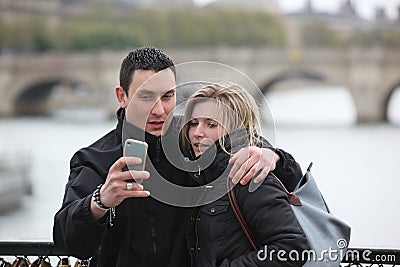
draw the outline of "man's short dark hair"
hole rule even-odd
[[[129,85],[131,82],[134,71],[138,69],[145,70],[153,70],[157,72],[171,67],[172,72],[176,75],[175,67],[173,61],[162,51],[156,48],[152,47],[143,47],[131,51],[123,61],[120,70],[120,85],[128,95]]]

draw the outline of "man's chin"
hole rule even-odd
[[[163,132],[162,133],[162,129],[152,129],[148,128],[150,129],[145,129],[146,132],[155,136],[161,136]]]

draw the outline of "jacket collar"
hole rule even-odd
[[[191,155],[192,164],[196,164],[200,170],[203,170],[206,174],[206,182],[208,183],[213,181],[219,177],[224,173],[229,166],[228,161],[229,163],[230,156],[235,153],[243,147],[247,147],[249,143],[247,130],[243,129],[239,129],[225,136],[225,143],[223,148],[218,139],[214,144],[214,149],[211,147],[208,149],[201,155],[195,158],[192,150]]]
[[[116,129],[116,135],[122,139],[122,132],[124,121],[125,113],[125,109],[121,108],[119,108],[117,112],[117,119],[118,121]]]
[[[130,138],[143,141],[156,141],[162,137],[156,136],[152,134],[148,133],[132,124],[126,121],[125,116],[125,109],[119,108],[117,112],[117,116],[118,122],[116,130],[118,136],[120,136],[123,144],[126,139]],[[178,134],[180,127],[179,127],[182,118],[178,116],[174,116],[169,127],[167,131],[163,136],[163,138],[174,134]]]

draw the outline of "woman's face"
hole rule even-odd
[[[203,102],[195,104],[189,123],[188,121],[189,127],[188,136],[196,157],[200,155],[212,144],[219,138],[218,132],[221,127],[221,125],[215,120],[217,112],[216,102],[211,100],[209,101]],[[224,129],[221,133],[225,135]]]

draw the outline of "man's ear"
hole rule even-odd
[[[125,108],[127,107],[129,103],[128,102],[128,97],[125,91],[121,86],[117,86],[115,90],[117,99],[121,108]]]

